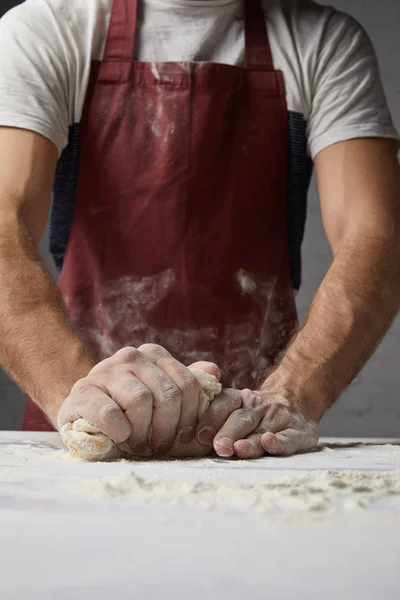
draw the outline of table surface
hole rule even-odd
[[[129,598],[147,598],[256,600],[273,595],[274,599],[373,599],[398,600],[400,596],[400,488],[393,488],[400,480],[400,440],[323,439],[315,452],[285,458],[267,457],[254,461],[228,460],[223,459],[122,461],[106,463],[88,463],[70,459],[56,433],[0,432],[0,599],[50,600]],[[372,490],[365,483],[365,478],[383,483]],[[392,488],[384,487],[390,479]]]

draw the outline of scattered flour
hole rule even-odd
[[[205,509],[248,510],[260,514],[269,513],[273,510],[284,511],[325,511],[366,509],[383,500],[388,501],[392,509],[400,512],[400,470],[384,472],[362,471],[321,471],[286,472],[285,475],[278,474],[276,478],[268,483],[252,485],[205,482],[198,481],[193,483],[170,481],[163,478],[145,479],[133,472],[81,482],[78,486],[79,491],[90,497],[108,499],[112,498],[129,500],[135,503],[195,506]]]
[[[274,515],[280,515],[284,518],[295,519],[308,515],[318,519],[360,511],[387,511],[400,516],[400,444],[354,444],[350,445],[330,444],[320,446],[319,451],[308,456],[288,458],[281,464],[297,464],[299,459],[307,469],[290,468],[281,470],[274,461],[274,468],[257,467],[257,461],[228,461],[226,466],[222,460],[205,459],[192,467],[192,461],[161,460],[158,468],[154,460],[142,459],[129,460],[123,459],[107,466],[98,463],[96,467],[79,459],[75,469],[64,469],[60,462],[75,461],[66,449],[60,449],[57,442],[44,444],[29,440],[30,444],[12,442],[1,446],[2,462],[0,469],[1,484],[16,480],[25,481],[23,489],[29,492],[31,484],[34,490],[38,480],[51,483],[51,493],[68,493],[67,489],[89,499],[101,499],[111,502],[126,502],[136,505],[156,505],[189,506],[209,511],[221,510],[249,518]],[[126,472],[111,476],[120,465]],[[98,477],[100,468],[108,470],[107,476]],[[322,463],[329,463],[329,471],[322,468]]]
[[[337,444],[328,444],[321,447],[321,451],[326,452],[334,452],[340,449],[340,456],[353,457],[356,450],[365,448],[368,451],[362,454],[363,461],[370,462],[376,462],[376,458],[383,458],[387,460],[392,460],[400,459],[400,445],[390,444],[369,444],[357,443],[347,449],[345,445]]]

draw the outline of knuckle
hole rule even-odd
[[[226,409],[230,412],[237,411],[235,410],[240,410],[242,405],[241,398],[240,396],[231,396],[229,399],[229,403]],[[214,403],[210,405],[213,406]]]
[[[151,393],[147,388],[143,387],[139,387],[134,390],[133,395],[133,399],[137,404],[141,405],[145,405],[152,404],[153,402],[153,398]]]
[[[95,368],[90,372],[89,376],[91,380],[95,385],[96,383],[100,384],[113,378],[116,366],[115,363],[109,361],[107,362],[101,363]]]
[[[268,406],[269,400],[263,396],[249,389],[245,389],[242,391],[243,405],[250,408],[255,408],[261,406]]]
[[[279,420],[279,422],[289,422],[290,420],[290,415],[284,410],[282,410],[282,407],[274,401],[270,401],[270,402],[266,408],[266,412],[268,412],[268,415],[271,420]]]
[[[106,371],[113,363],[113,357],[109,357],[105,359],[104,359],[96,364],[91,370],[89,375],[95,374]]]
[[[169,408],[175,408],[181,404],[181,394],[179,389],[175,385],[165,386],[162,392],[162,403],[164,407]]]
[[[229,406],[229,410],[236,410],[242,407],[242,396],[239,390],[229,389],[225,390],[222,390],[221,394],[219,395],[220,403],[216,399],[210,406],[217,406],[221,403],[225,406]]]
[[[218,423],[221,422],[221,426],[231,414],[235,414],[239,410],[243,410],[241,393],[237,390],[231,390],[223,390],[219,396],[211,403],[207,412],[211,419],[215,419]]]
[[[86,378],[82,378],[75,383],[71,391],[71,393],[77,393],[81,396],[87,396],[93,393],[93,384]]]
[[[248,424],[252,423],[252,416],[251,414],[248,410],[244,409],[239,409],[235,411],[235,415],[237,419],[238,420],[242,423],[244,424]]]
[[[115,404],[111,403],[103,404],[98,408],[98,414],[101,420],[106,421],[114,421],[118,419],[120,415],[120,411],[119,407]]]
[[[267,408],[271,406],[271,402],[270,400],[266,400],[261,396],[257,394],[254,395],[253,404],[254,408],[263,407]]]
[[[153,343],[147,343],[142,345],[137,349],[141,352],[149,356],[154,357],[158,357],[169,353],[161,346],[157,344]]]
[[[124,347],[118,351],[114,354],[113,359],[116,362],[124,363],[136,361],[140,355],[139,351],[133,347]]]

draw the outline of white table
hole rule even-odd
[[[97,484],[100,478],[127,477],[132,471],[148,481],[155,477],[181,485],[196,481],[261,486],[283,477],[318,476],[322,468],[349,474],[353,470],[371,474],[385,471],[388,477],[400,476],[400,440],[352,440],[322,440],[321,451],[287,458],[266,457],[257,461],[222,460],[217,458],[181,461],[90,463],[68,460],[62,451],[58,434],[42,433],[0,432],[0,600],[72,600],[135,599],[214,600],[303,599],[400,600],[400,495],[388,494],[362,508],[339,504],[328,510],[305,511],[296,507],[296,492],[285,492],[289,504],[265,505],[262,515],[242,506],[227,506],[220,502],[212,510],[184,503],[167,505],[158,496],[150,504],[130,497],[95,498],[87,493],[88,485]]]

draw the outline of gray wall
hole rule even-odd
[[[400,371],[399,367],[400,329],[400,318],[395,323],[376,353],[360,375],[336,405],[324,419],[322,425],[322,433],[326,435],[351,436],[400,436]],[[351,13],[363,24],[373,40],[380,62],[383,80],[396,125],[400,129],[400,0],[353,0],[349,2],[342,0],[333,0],[322,4],[334,4],[337,8]],[[300,315],[304,314],[318,285],[327,269],[332,257],[322,227],[315,180],[310,191],[308,221],[303,253],[304,267],[303,286],[298,298],[298,304]],[[0,428],[7,429],[19,428],[24,402],[21,394],[9,380],[0,374]],[[18,2],[10,0],[0,0],[0,15]],[[41,245],[42,254],[47,263],[51,265],[47,250],[47,235]]]

